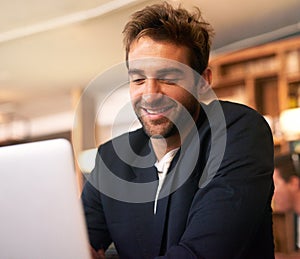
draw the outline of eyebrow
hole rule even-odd
[[[133,69],[128,69],[128,73],[129,75],[136,74],[144,74],[144,70],[140,69],[132,68]]]
[[[171,68],[167,68],[159,69],[156,73],[157,76],[161,75],[172,74],[183,75],[184,73],[181,69],[173,67],[169,67]],[[141,69],[136,68],[132,68],[127,70],[129,75],[136,74],[145,74],[145,71]]]
[[[184,73],[181,69],[175,68],[174,68],[170,67],[172,68],[167,68],[159,70],[158,69],[157,75],[165,75],[170,74],[183,75]]]

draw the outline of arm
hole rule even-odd
[[[88,232],[89,237],[92,248],[97,251],[101,249],[106,250],[111,243],[111,238],[108,230],[104,213],[101,201],[101,196],[99,191],[88,181],[87,181],[84,187],[81,198],[82,198],[83,205],[86,221]],[[96,165],[94,171],[97,170],[97,160]]]
[[[227,141],[226,150],[220,167],[216,175],[210,183],[197,191],[191,207],[185,231],[178,245],[170,248],[164,256],[159,258],[231,258],[274,258],[271,219],[272,215],[270,206],[273,189],[272,175],[273,171],[273,143],[271,134],[268,126],[261,116],[254,111],[246,109],[241,114],[232,114],[227,117]]]
[[[97,251],[94,250],[93,247],[90,246],[90,252],[92,259],[105,259],[105,254],[104,249],[100,249]]]

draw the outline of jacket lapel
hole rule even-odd
[[[178,243],[183,233],[185,228],[189,210],[191,204],[195,193],[198,189],[199,180],[205,163],[205,157],[199,157],[200,153],[200,145],[198,131],[194,133],[190,135],[174,158],[171,164],[168,175],[162,188],[157,205],[156,215],[153,214],[154,206],[154,200],[157,188],[158,182],[156,183],[155,187],[152,191],[152,200],[148,202],[139,204],[134,213],[136,221],[136,234],[140,250],[143,254],[143,258],[152,258],[160,254],[164,254],[165,250],[169,247]],[[144,168],[132,167],[132,169],[136,177],[133,181],[144,183],[158,180],[157,172],[155,166]],[[155,163],[156,159],[148,137],[148,141],[144,143],[143,148],[138,149],[137,154],[145,156],[150,153],[152,154],[151,163]],[[203,122],[205,116],[201,115],[198,121]]]
[[[195,194],[199,187],[199,182],[205,163],[205,157],[200,155],[202,146],[199,142],[199,136],[197,131],[195,135],[190,135],[176,155],[172,163],[165,186],[165,191],[169,193],[168,200],[168,219],[165,224],[166,226],[164,235],[163,252],[167,250],[170,247],[178,244],[182,235],[185,231],[189,210]]]
[[[156,159],[152,148],[150,144],[150,159],[153,160],[153,166],[145,168],[131,167],[136,177],[133,182],[146,183],[153,182],[153,187],[152,193],[148,194],[151,198],[149,202],[141,203],[136,208],[135,214],[136,226],[136,234],[140,250],[143,252],[143,258],[153,258],[160,254],[161,245],[163,238],[165,228],[165,224],[168,207],[169,196],[163,198],[158,201],[156,213],[154,216],[154,202],[157,188],[158,184],[158,178],[157,171],[154,165]],[[149,145],[140,150],[139,154],[145,154],[145,149],[148,149],[149,153]],[[134,162],[137,164],[137,161]],[[137,155],[137,159],[139,158]]]

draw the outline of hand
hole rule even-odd
[[[93,259],[105,259],[105,254],[104,249],[98,249],[100,250],[96,251],[95,250],[91,245],[90,247],[90,251],[92,258]]]

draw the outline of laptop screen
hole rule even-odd
[[[0,258],[81,258],[90,258],[88,240],[81,202],[78,194],[72,149],[70,144],[67,140],[57,139],[10,146],[0,148],[0,208],[1,212],[0,229]]]

